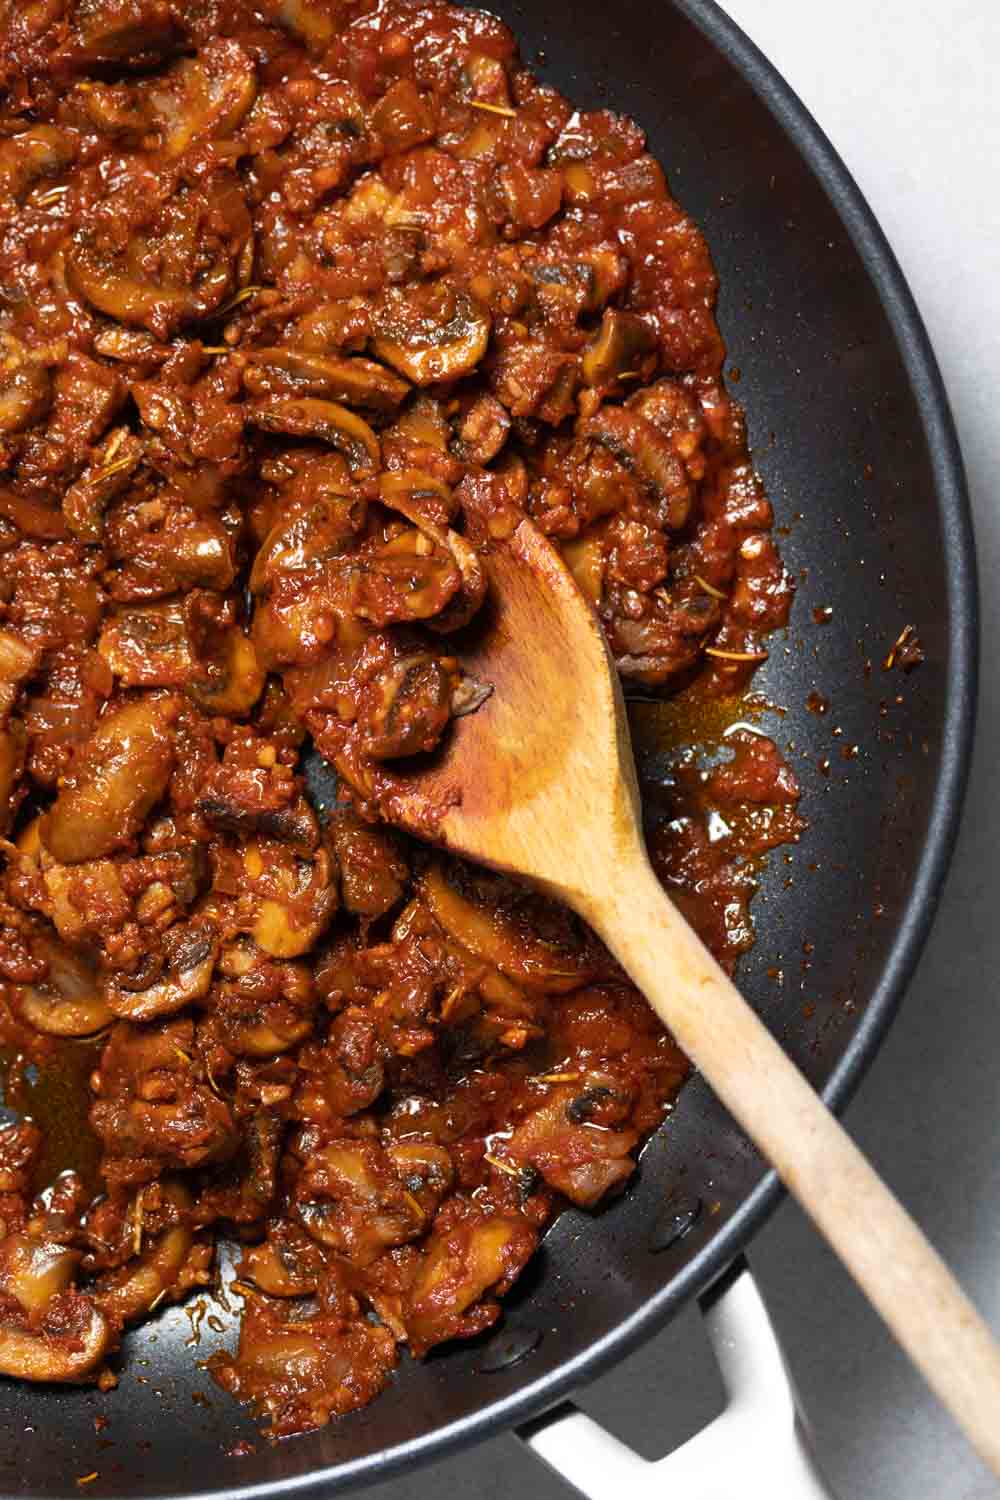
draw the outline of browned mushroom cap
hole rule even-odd
[[[51,376],[44,362],[34,358],[13,339],[8,336],[3,338],[0,350],[0,433],[9,434],[19,432],[41,420],[48,409],[51,398]]]
[[[97,310],[129,326],[146,328],[163,338],[181,324],[205,317],[219,307],[233,288],[233,272],[228,258],[222,256],[187,287],[145,281],[120,269],[117,263],[86,244],[79,244],[71,250],[66,263],[67,278],[72,288]]]
[[[262,593],[283,572],[305,568],[306,564],[340,555],[354,539],[364,517],[365,505],[350,495],[327,493],[283,509],[257,552],[250,577],[250,588],[255,593]]]
[[[14,705],[21,686],[33,675],[41,660],[42,652],[38,644],[24,641],[15,631],[0,628],[0,716],[6,715]]]
[[[60,172],[74,160],[77,150],[75,139],[71,134],[52,125],[38,124],[0,143],[0,194],[21,198],[35,181],[42,177]]]
[[[318,396],[380,412],[391,412],[397,408],[410,390],[408,383],[377,362],[358,357],[350,358],[314,353],[304,349],[276,348],[254,350],[249,355],[244,374],[244,384],[251,395],[262,397],[274,394],[296,394]]]
[[[353,474],[358,478],[376,472],[381,463],[381,449],[377,436],[364,420],[340,404],[314,397],[275,397],[248,403],[245,411],[250,421],[267,431],[284,432],[294,436],[312,438],[326,442],[345,454]]]
[[[176,925],[168,930],[163,940],[163,963],[155,978],[137,988],[145,976],[136,981],[117,973],[108,982],[106,993],[107,1005],[115,1017],[134,1022],[145,1022],[171,1015],[207,994],[211,984],[217,952],[217,944],[212,928],[196,919],[187,925]]]
[[[180,708],[177,698],[149,696],[121,706],[102,719],[74,765],[73,771],[42,824],[42,842],[59,863],[71,863],[98,858],[128,844],[140,829],[149,811],[163,794],[174,766],[175,752],[171,730]]]
[[[404,515],[416,525],[427,525],[429,535],[439,539],[442,533],[429,530],[439,525],[439,516],[447,520],[455,516],[459,508],[450,486],[436,476],[423,469],[408,468],[383,472],[379,477],[379,492],[383,503]]]
[[[592,955],[567,913],[561,913],[554,919],[556,908],[537,899],[535,904],[507,902],[506,911],[493,897],[513,889],[478,871],[471,882],[467,866],[435,860],[427,869],[419,885],[424,899],[438,922],[459,944],[491,963],[521,985],[557,993],[568,992],[589,982],[596,975]],[[477,884],[492,887],[486,899],[476,900]],[[539,931],[540,922],[549,918],[544,938]]]
[[[180,156],[192,142],[212,136],[222,141],[234,132],[252,107],[257,93],[256,71],[250,58],[239,43],[229,38],[215,38],[202,47],[196,57],[183,59],[145,91],[152,118],[151,123],[159,127],[161,138],[160,150],[168,159]]]
[[[373,347],[375,354],[418,386],[456,379],[474,369],[486,352],[492,324],[489,312],[466,291],[439,283],[417,298],[412,287],[405,293],[393,288],[389,291],[376,317]]]
[[[428,626],[439,633],[449,633],[468,623],[481,607],[487,588],[486,572],[478,553],[466,539],[452,529],[443,529],[428,517],[428,500],[442,500],[445,493],[451,501],[451,495],[446,486],[438,484],[420,471],[406,470],[385,473],[378,479],[382,502],[404,515],[442,553],[448,554],[461,579],[461,585],[457,592],[453,590],[446,606],[435,610],[427,619]]]
[[[105,987],[92,964],[81,955],[64,946],[55,936],[40,931],[31,937],[29,945],[33,956],[44,961],[48,967],[45,977],[33,983],[12,987],[12,1001],[15,1011],[39,1032],[59,1037],[84,1037],[98,1032],[113,1019],[105,995]]]
[[[258,900],[252,931],[253,940],[264,953],[276,958],[296,958],[312,948],[332,919],[339,902],[335,870],[328,851],[320,847],[309,857],[296,854],[285,868],[271,868],[270,892]],[[264,861],[255,843],[245,851],[245,856]]]
[[[229,717],[241,717],[248,714],[262,693],[265,682],[265,674],[260,665],[253,642],[242,630],[235,626],[225,632],[209,660],[203,664],[201,672],[189,682],[187,690],[191,698],[208,714]]]
[[[648,325],[639,315],[618,309],[605,309],[600,330],[583,354],[582,367],[584,382],[591,387],[608,385],[627,373],[637,375],[644,374],[650,356],[654,354],[657,346],[656,336]]]
[[[592,416],[581,421],[577,429],[582,437],[603,446],[631,472],[663,510],[665,524],[675,529],[684,525],[690,512],[691,489],[683,464],[668,437],[633,408],[603,404]]]
[[[428,652],[403,655],[385,668],[372,684],[361,722],[365,752],[375,760],[396,759],[430,750],[437,744],[451,717],[451,701],[461,676],[455,658],[440,658]]]
[[[0,1241],[0,1290],[17,1305],[18,1311],[8,1311],[0,1322],[0,1374],[37,1382],[75,1382],[90,1375],[111,1346],[111,1329],[106,1319],[90,1299],[70,1289],[80,1255],[60,1244],[27,1234],[13,1234]]]

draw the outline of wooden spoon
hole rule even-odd
[[[623,698],[599,623],[555,549],[528,520],[522,522],[509,542],[499,543],[488,560],[491,586],[486,623],[462,661],[468,672],[493,684],[493,694],[476,712],[458,722],[439,754],[400,783],[384,804],[388,816],[417,835],[493,868],[527,878],[578,912],[603,939],[696,1067],[775,1168],[987,1463],[1000,1476],[1000,1352],[993,1336],[936,1252],[671,903],[649,865],[640,830],[638,792]]]

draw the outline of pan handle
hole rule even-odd
[[[687,1500],[732,1500],[732,1496],[761,1497],[781,1496],[783,1500],[835,1500],[819,1472],[800,1419],[778,1341],[761,1295],[742,1257],[700,1300],[708,1336],[719,1365],[728,1405],[717,1419],[661,1461],[648,1463],[568,1401],[518,1431],[518,1436],[538,1457],[590,1500],[664,1500],[676,1494]]]

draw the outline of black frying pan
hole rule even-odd
[[[705,228],[723,281],[720,316],[750,421],[756,456],[775,502],[787,561],[803,578],[791,629],[757,682],[788,712],[769,721],[802,778],[811,830],[789,861],[774,855],[756,909],[759,939],[740,980],[815,1085],[843,1106],[882,1038],[929,928],[957,825],[971,736],[975,681],[976,573],[960,456],[934,358],[898,267],[850,177],[795,97],[712,1],[495,0],[532,63],[575,102],[621,108],[643,124],[678,196]],[[392,1387],[371,1406],[312,1436],[270,1447],[196,1363],[234,1331],[235,1319],[218,1309],[223,1336],[203,1325],[201,1347],[185,1348],[192,1329],[183,1309],[170,1309],[128,1337],[123,1378],[116,1394],[0,1385],[0,1492],[21,1495],[229,1496],[283,1490],[319,1496],[470,1442],[542,1410],[618,1358],[716,1278],[776,1204],[776,1181],[698,1080],[684,1090],[677,1113],[644,1153],[638,1180],[623,1199],[597,1217],[566,1212],[509,1300],[505,1330],[401,1368]],[[904,624],[916,626],[927,661],[909,677],[881,664]],[[677,1218],[678,1195],[707,1206],[684,1237],[657,1252]],[[532,1352],[504,1366],[512,1330]],[[823,718],[806,708],[814,688],[831,702]],[[240,1438],[257,1442],[257,1452],[238,1458],[225,1455]],[[812,609],[832,608],[828,623],[814,624]],[[79,1491],[74,1480],[97,1470],[97,1479]]]

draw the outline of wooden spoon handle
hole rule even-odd
[[[621,851],[604,888],[573,901],[580,912],[600,934],[710,1086],[774,1167],[994,1473],[1000,1476],[1000,1347],[940,1257],[677,911],[658,882],[640,846],[632,854]]]

